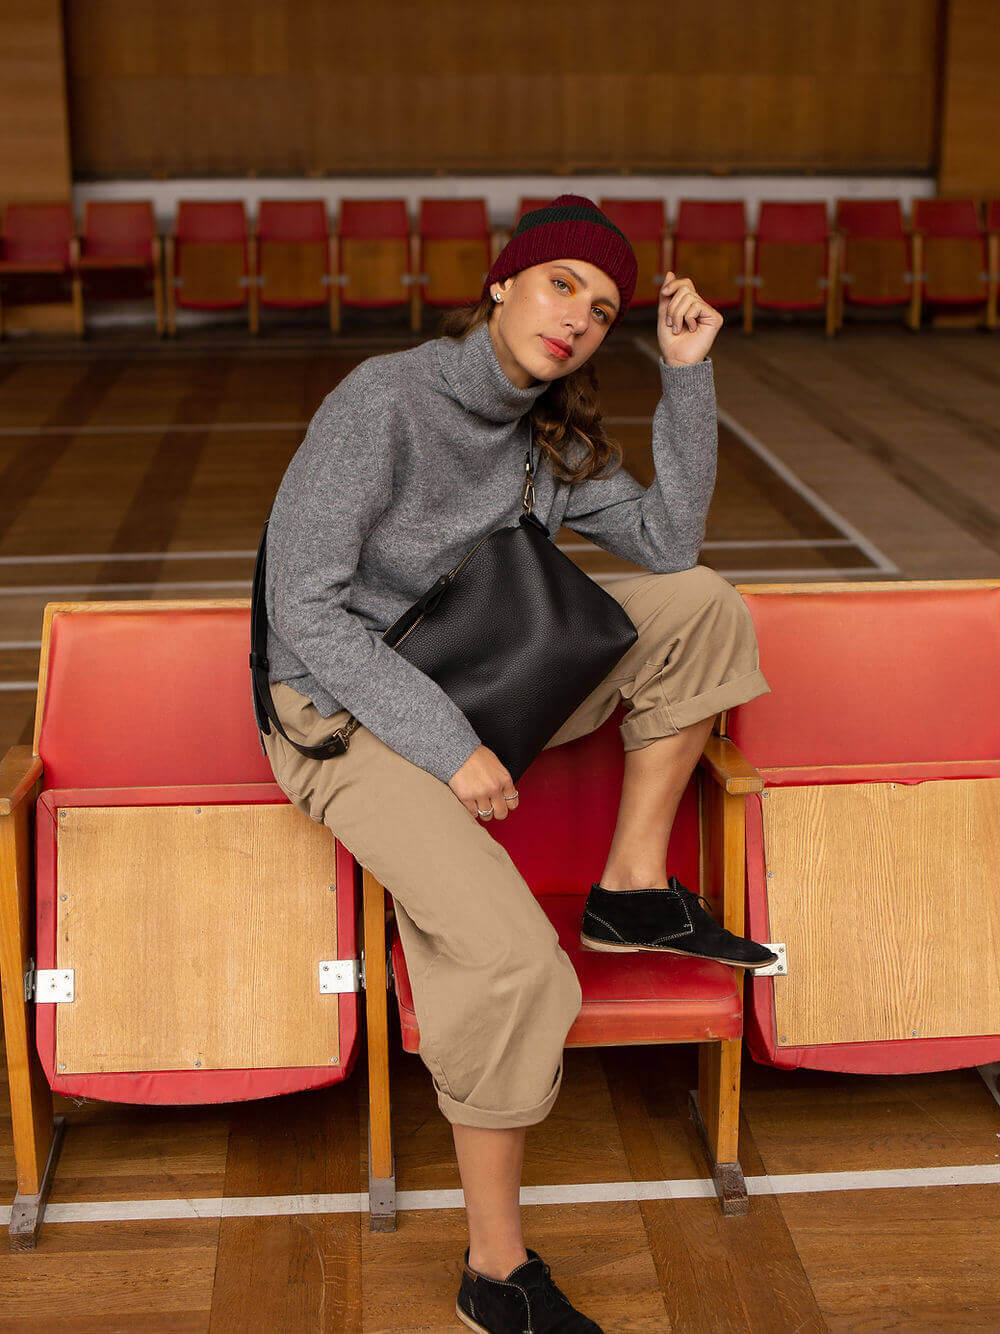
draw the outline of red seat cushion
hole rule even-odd
[[[600,1046],[648,1042],[669,1043],[739,1038],[742,1031],[742,1008],[733,970],[723,965],[678,955],[639,951],[624,954],[586,950],[579,941],[579,931],[586,894],[542,895],[538,900],[559,934],[561,945],[574,963],[584,996],[581,1011],[567,1035],[566,1046]],[[419,1051],[419,1029],[401,941],[394,929],[392,943],[392,964],[404,1049]]]

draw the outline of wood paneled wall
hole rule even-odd
[[[939,188],[941,194],[968,194],[1000,197],[1000,45],[997,40],[1000,12],[998,0],[949,0],[944,87]]]
[[[608,0],[503,0],[484,6],[453,0],[145,0],[64,0],[75,176],[80,179],[225,174],[643,171],[928,171],[935,167],[940,0]]]
[[[61,7],[59,0],[2,0],[0,14],[0,202],[68,200],[71,188],[70,162]]]

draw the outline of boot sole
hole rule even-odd
[[[463,1311],[456,1301],[455,1311],[460,1320],[469,1328],[477,1332],[477,1334],[491,1334],[486,1328],[475,1321]]]
[[[697,954],[684,950],[666,946],[626,945],[614,944],[597,940],[581,933],[579,938],[584,947],[592,950],[606,952],[632,952],[640,950],[659,953],[668,952],[686,957],[718,962],[733,967],[739,967],[752,971],[777,961],[777,956],[769,960],[763,960],[757,963],[737,961],[720,957]]]

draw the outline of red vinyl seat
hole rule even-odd
[[[978,203],[972,198],[933,198],[913,200],[913,228],[920,236],[922,302],[956,310],[976,306],[987,301],[988,277],[987,239],[980,220]]]
[[[583,992],[583,1007],[566,1038],[566,1046],[600,1046],[646,1042],[668,1043],[739,1037],[742,1030],[741,1001],[732,970],[711,962],[649,952],[629,954],[626,968],[621,955],[583,949],[578,937],[586,894],[570,894],[563,896],[547,895],[538,899],[559,934],[560,943],[574,964]],[[403,1046],[406,1051],[419,1051],[419,1031],[401,941],[394,932],[391,956]]]
[[[50,624],[37,752],[44,766],[36,826],[38,967],[55,967],[54,904],[57,880],[54,814],[62,806],[224,803],[288,803],[261,748],[253,711],[249,677],[249,602],[234,600],[229,603],[132,603],[92,611],[83,604],[49,604]],[[40,1009],[37,1047],[52,1089],[62,1094],[141,1103],[211,1102],[270,1096],[335,1082],[348,1075],[356,1047],[357,1019],[354,997],[341,1006],[342,1049],[350,1059],[336,1068],[180,1070],[62,1075],[54,1068],[55,1018],[52,1006]],[[353,941],[356,867],[349,852],[336,843],[338,881],[350,889],[337,899],[342,945]]]
[[[672,238],[672,256],[667,267],[682,276],[691,276],[698,291],[716,309],[732,309],[744,304],[746,289],[746,253],[747,227],[745,205],[743,200],[713,200],[683,199],[679,201],[677,219]]]
[[[665,244],[668,230],[663,198],[637,199],[625,199],[602,197],[598,204],[613,224],[619,228],[630,241],[638,263],[638,271],[635,290],[630,307],[657,307],[659,300],[659,286],[663,283],[666,266]]]
[[[77,266],[80,251],[71,203],[63,201],[10,203],[5,206],[0,224],[0,294],[10,305],[72,300],[74,331],[81,336],[83,332],[82,296]],[[3,313],[0,307],[0,336],[3,332]]]
[[[1000,777],[1000,584],[985,580],[822,588],[801,586],[737,585],[752,616],[770,692],[732,710],[727,728],[733,744],[765,780],[765,790],[794,785],[886,783],[910,784],[949,779],[983,779]],[[775,978],[759,977],[747,981],[746,1028],[749,1049],[757,1061],[787,1068],[801,1067],[863,1073],[903,1073],[968,1067],[1000,1059],[1000,1035],[918,1037],[888,1041],[780,1045],[775,1028]],[[747,923],[750,936],[770,940],[761,793],[751,793],[746,800]],[[894,907],[886,901],[887,919]]]
[[[515,818],[488,824],[490,834],[504,847],[560,934],[561,943],[575,964],[583,992],[583,1007],[567,1037],[566,1046],[613,1045],[637,1042],[692,1042],[739,1037],[742,1030],[740,998],[732,970],[720,964],[653,952],[618,954],[583,949],[578,937],[586,891],[601,872],[616,822],[624,763],[619,727],[624,708],[620,703],[607,721],[594,732],[569,743],[542,751],[519,781],[520,804]],[[679,806],[668,849],[667,865],[691,889],[699,886],[699,846],[697,780],[693,775]],[[392,959],[404,1048],[419,1051],[419,1034],[401,943],[393,927]]]

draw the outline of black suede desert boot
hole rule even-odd
[[[574,1308],[551,1278],[550,1268],[533,1249],[525,1248],[528,1258],[501,1280],[478,1273],[469,1266],[469,1247],[465,1251],[462,1277],[455,1312],[464,1325],[480,1334],[605,1334],[600,1326]]]
[[[669,876],[667,888],[611,891],[596,883],[591,886],[583,912],[580,939],[584,947],[596,950],[625,952],[647,950],[685,954],[748,969],[763,967],[777,961],[777,956],[763,945],[725,930],[706,910],[707,900],[686,888],[675,876]]]

